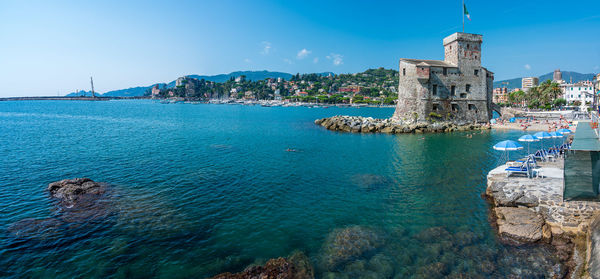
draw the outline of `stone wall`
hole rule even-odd
[[[514,244],[533,243],[549,243],[555,246],[560,258],[571,263],[571,278],[578,278],[588,273],[585,263],[590,261],[589,249],[590,243],[589,237],[590,231],[594,231],[592,225],[600,212],[600,202],[586,201],[563,201],[564,180],[563,175],[563,160],[555,162],[541,162],[537,173],[540,177],[529,178],[513,176],[507,177],[504,170],[508,165],[500,166],[488,173],[486,195],[492,203],[493,207],[491,211],[492,217],[496,220],[499,236],[504,240]],[[600,228],[599,221],[596,221],[596,227]],[[591,251],[600,254],[597,249]]]

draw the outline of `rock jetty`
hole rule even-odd
[[[352,116],[334,116],[332,117],[319,119],[315,120],[315,124],[322,126],[329,130],[358,133],[386,133],[390,134],[409,133],[438,133],[460,131],[483,130],[491,129],[488,124],[469,123],[458,123],[446,121],[436,121],[428,123],[404,123],[395,121],[391,119],[378,119],[370,117]]]

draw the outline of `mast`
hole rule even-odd
[[[465,8],[464,4],[464,0],[462,2],[462,8],[461,6],[462,14],[462,31],[464,34],[464,6]]]
[[[95,98],[95,94],[94,90],[93,79],[94,78],[90,77],[91,84],[91,88],[92,98]]]

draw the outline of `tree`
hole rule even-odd
[[[553,103],[555,107],[560,107],[566,105],[567,102],[566,101],[564,98],[557,98],[559,99],[555,99]]]

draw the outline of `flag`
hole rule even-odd
[[[463,4],[464,10],[464,14],[470,21],[471,19],[466,7],[466,4]]]

